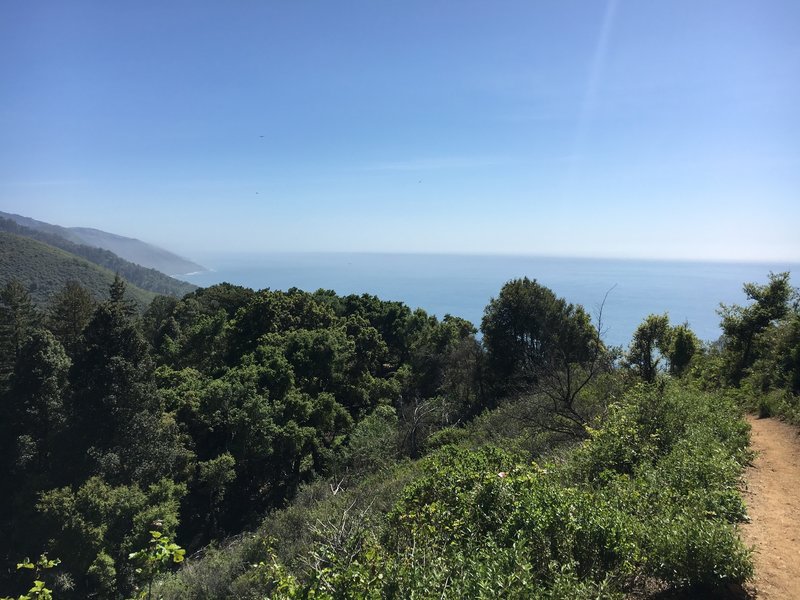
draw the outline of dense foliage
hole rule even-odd
[[[728,387],[736,391],[743,405],[763,416],[779,415],[796,424],[800,424],[800,292],[791,286],[788,273],[770,274],[766,284],[747,283],[744,287],[744,293],[750,302],[746,305],[721,305],[719,312],[723,334],[719,343],[710,347],[703,360],[694,362],[690,370],[692,378],[705,389]]]
[[[1,589],[28,589],[13,566],[23,557],[46,553],[63,561],[43,577],[58,598],[122,598],[146,591],[165,598],[263,598],[431,597],[613,598],[648,587],[719,588],[744,581],[753,569],[734,527],[745,515],[738,489],[749,433],[735,401],[743,389],[779,390],[789,407],[796,397],[797,311],[786,276],[773,276],[767,287],[749,286],[756,308],[724,308],[722,343],[706,348],[685,324],[672,327],[666,315],[647,317],[626,352],[605,347],[586,313],[530,279],[510,281],[485,310],[482,341],[471,323],[449,316],[441,319],[368,295],[339,296],[330,291],[255,291],[227,284],[197,290],[183,298],[157,297],[142,316],[133,311],[119,277],[100,304],[73,282],[41,312],[24,287],[13,281],[0,290],[0,461],[0,531]]]
[[[402,491],[373,487],[372,500],[386,503],[385,493],[391,498],[389,514],[377,516],[360,489],[339,501],[329,496],[272,518],[254,538],[229,547],[224,554],[209,554],[192,570],[161,584],[164,597],[287,598],[616,598],[635,588],[643,580],[708,590],[744,581],[752,572],[749,556],[731,524],[741,519],[745,511],[738,492],[739,476],[747,455],[748,429],[730,398],[668,387],[634,387],[612,408],[603,429],[596,430],[564,460],[535,463],[522,455],[487,444],[477,451],[449,444],[416,464],[411,481]],[[268,534],[284,530],[284,519],[302,523],[313,535],[288,553],[285,542]],[[245,564],[231,572],[233,556]],[[409,470],[400,466],[388,480]]]

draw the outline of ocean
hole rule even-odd
[[[720,336],[718,309],[721,302],[743,304],[747,303],[741,286],[746,282],[766,283],[769,272],[796,271],[800,265],[787,263],[751,263],[660,261],[489,255],[381,254],[358,253],[272,253],[257,255],[206,256],[203,261],[212,271],[182,276],[199,287],[226,282],[257,289],[285,290],[292,287],[313,291],[321,288],[335,290],[338,294],[369,293],[386,300],[399,300],[414,308],[419,307],[439,317],[449,314],[467,319],[479,327],[484,308],[508,280],[525,276],[539,281],[570,302],[582,305],[596,319],[604,298],[602,317],[603,340],[608,344],[627,346],[636,327],[647,315],[667,313],[673,325],[686,322],[701,339],[712,342]]]

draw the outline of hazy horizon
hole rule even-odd
[[[620,0],[557,3],[411,2],[395,5],[362,2],[236,5],[143,2],[124,7],[84,0],[67,3],[46,0],[35,3],[8,2],[0,11],[0,130],[0,209],[63,226],[91,227],[149,242],[195,260],[218,253],[334,252],[505,255],[742,262],[800,262],[800,36],[800,4],[788,0],[676,2],[657,6]]]
[[[296,250],[210,251],[198,250],[197,254],[183,257],[189,259],[197,258],[199,262],[206,260],[256,259],[261,256],[294,255],[336,255],[409,256],[482,257],[531,258],[561,260],[577,259],[591,261],[649,262],[684,263],[708,263],[770,265],[781,264],[792,266],[800,266],[800,260],[784,259],[729,259],[725,258],[715,259],[693,257],[689,258],[615,256],[596,254],[588,255],[508,252],[440,251],[391,251],[369,250]],[[166,250],[171,248],[160,247]]]

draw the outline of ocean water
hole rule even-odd
[[[285,290],[292,287],[313,291],[321,288],[335,290],[338,294],[369,293],[386,300],[400,300],[413,308],[420,307],[440,317],[449,314],[465,318],[479,327],[485,306],[507,280],[526,276],[535,279],[572,303],[581,304],[595,319],[605,296],[602,314],[603,338],[607,344],[627,346],[636,327],[649,314],[667,312],[673,324],[687,322],[701,339],[712,341],[720,336],[718,309],[720,302],[746,304],[741,285],[746,282],[766,282],[769,272],[796,271],[800,265],[787,263],[760,263],[684,262],[519,256],[334,253],[273,253],[260,255],[206,256],[203,261],[212,271],[185,276],[186,280],[201,286],[227,282],[257,289]]]

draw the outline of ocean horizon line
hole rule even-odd
[[[233,259],[284,256],[363,256],[367,257],[386,256],[411,257],[496,258],[510,259],[565,260],[630,262],[643,263],[667,263],[753,265],[782,265],[800,267],[800,259],[765,258],[753,259],[700,257],[696,258],[678,257],[648,257],[544,254],[525,253],[484,252],[404,251],[320,250],[255,250],[251,251],[225,251],[202,254],[201,259],[205,261],[216,258],[225,261]],[[210,267],[207,271],[215,271]]]

